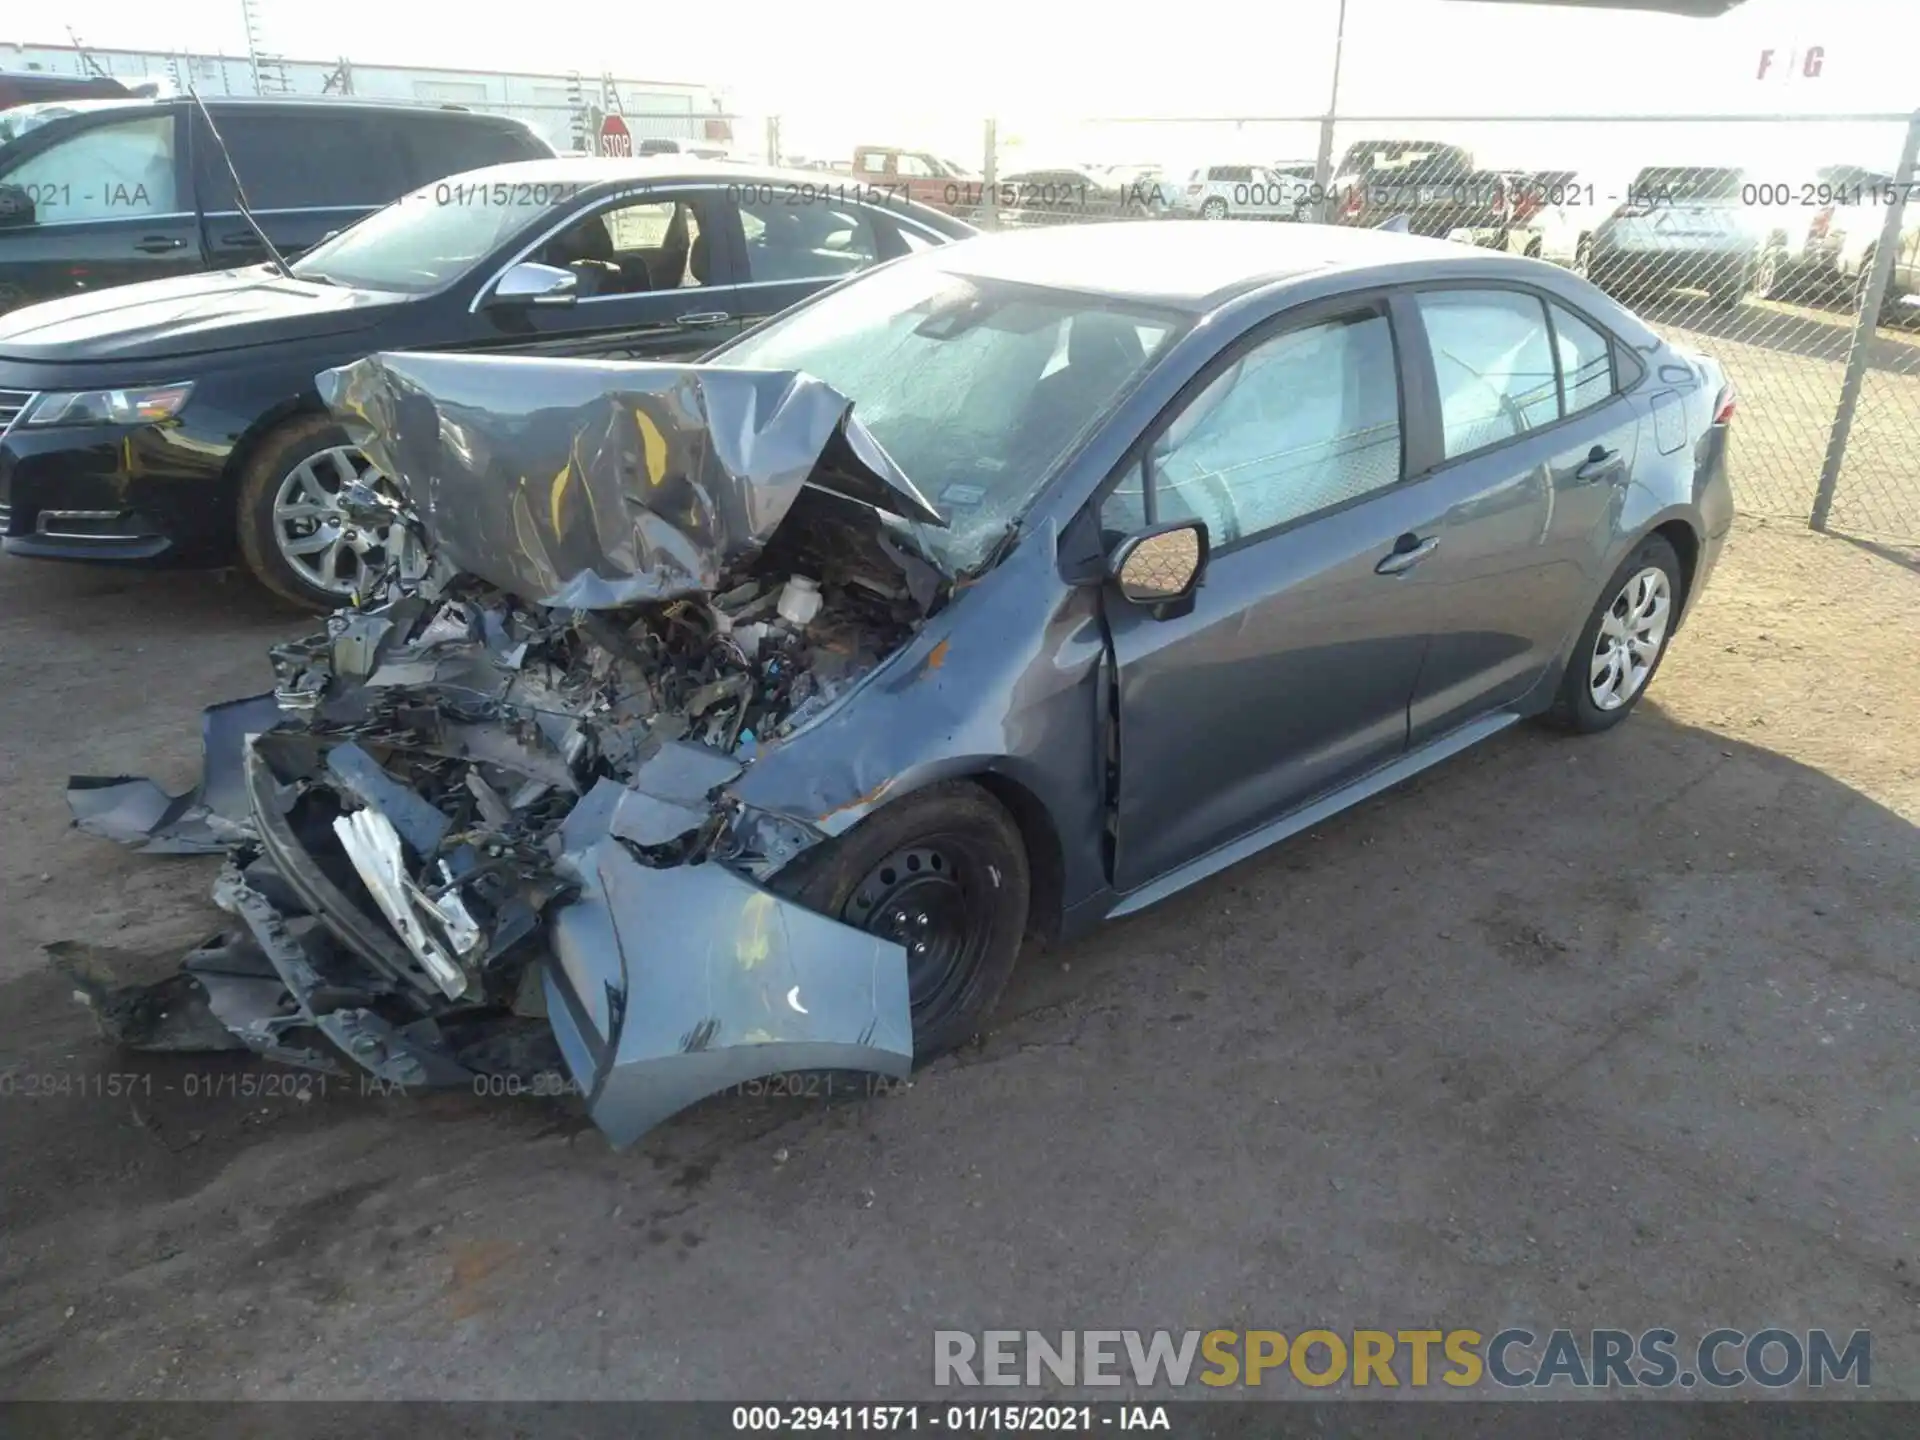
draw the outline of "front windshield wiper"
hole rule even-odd
[[[189,87],[189,94],[195,103],[221,156],[232,185],[237,208],[269,256],[268,262],[285,278],[295,278],[291,267],[274,245],[253,214],[245,196],[243,187],[223,138],[196,87]]]

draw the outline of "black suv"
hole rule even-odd
[[[192,98],[71,100],[18,106],[0,116],[0,311],[72,293],[191,272],[254,264],[265,257],[257,237],[238,209],[220,151]],[[282,255],[294,256],[401,195],[445,176],[493,164],[553,156],[553,149],[521,120],[448,108],[326,99],[205,99],[256,217]]]

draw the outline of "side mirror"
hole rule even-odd
[[[1117,544],[1108,557],[1107,573],[1125,599],[1134,604],[1150,606],[1187,598],[1197,588],[1203,576],[1209,552],[1208,534],[1202,521],[1191,519],[1163,524],[1127,537]]]
[[[23,186],[12,184],[0,184],[0,228],[31,226],[36,223],[36,206],[31,193]]]
[[[577,300],[578,277],[572,270],[533,262],[522,262],[511,267],[502,275],[489,300],[489,305],[571,305]]]

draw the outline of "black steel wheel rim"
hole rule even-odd
[[[986,953],[990,938],[992,897],[987,864],[957,837],[945,837],[898,848],[875,865],[853,890],[841,913],[847,923],[900,944],[907,952],[910,1007],[917,1028],[930,1027],[959,1003]]]

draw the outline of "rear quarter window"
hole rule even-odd
[[[451,115],[409,115],[398,129],[403,133],[410,171],[407,188],[428,184],[454,174],[506,163],[546,157],[552,153],[530,132],[519,127],[489,122],[478,122]]]

